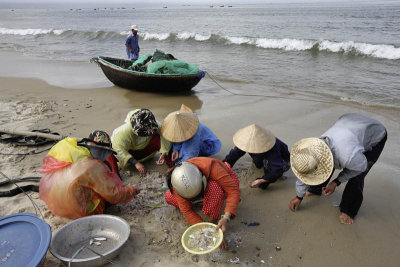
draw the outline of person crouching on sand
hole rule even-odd
[[[164,139],[160,134],[160,126],[151,111],[147,109],[137,109],[128,113],[124,124],[114,130],[111,139],[113,148],[117,153],[117,157],[122,168],[129,164],[134,165],[142,176],[147,172],[144,166],[141,162],[152,158],[158,150],[161,154],[156,164],[163,164],[165,161],[172,144]]]
[[[161,130],[162,136],[168,141],[172,142],[172,149],[171,160],[176,164],[198,156],[210,156],[220,151],[221,147],[221,142],[215,134],[206,126],[199,122],[198,118],[189,108],[182,104],[181,110],[168,114],[163,123]]]
[[[204,221],[192,208],[192,202],[199,199],[203,199],[203,205],[202,210],[210,222],[217,223],[217,228],[221,228],[224,233],[226,231],[228,222],[235,217],[240,198],[239,180],[231,168],[226,164],[217,159],[204,157],[198,157],[187,160],[176,167],[169,174],[167,178],[167,182],[170,189],[165,193],[165,198],[167,203],[180,209],[186,219],[188,224],[192,225]],[[224,239],[221,245],[221,249],[227,249],[227,241]],[[221,215],[224,203],[226,199],[225,212]]]
[[[381,123],[374,119],[358,114],[345,114],[340,117],[331,128],[330,128],[319,138],[310,138],[302,139],[293,146],[291,153],[291,163],[293,172],[297,177],[296,188],[297,196],[290,201],[289,206],[292,211],[296,211],[301,203],[304,196],[313,194],[329,196],[334,192],[337,186],[344,182],[347,182],[342,197],[340,208],[341,215],[339,217],[341,223],[346,224],[353,224],[363,200],[363,194],[364,180],[369,171],[378,159],[384,147],[387,137],[387,133],[385,128]],[[338,174],[337,178],[328,184],[335,168],[343,170]]]
[[[107,205],[114,204],[126,203],[132,200],[141,190],[140,188],[131,186],[124,186],[119,175],[118,170],[108,134],[102,131],[97,130],[78,143],[76,138],[66,137],[53,146],[43,160],[43,165],[39,171],[45,175],[40,179],[39,192],[40,199],[46,203],[49,210],[54,214],[58,216],[74,219],[95,214],[102,214]]]
[[[233,137],[233,141],[235,146],[228,154],[223,161],[228,163],[232,168],[236,161],[248,152],[251,157],[253,162],[257,168],[264,168],[264,176],[255,180],[249,182],[249,186],[253,188],[258,187],[262,189],[266,189],[270,183],[274,183],[279,178],[287,171],[290,169],[290,155],[287,145],[273,135],[273,133],[255,124],[250,125],[237,131]]]
[[[88,138],[83,139],[81,146],[88,148],[93,158],[95,158],[105,163],[109,167],[110,171],[114,173],[121,179],[118,168],[118,161],[114,154],[115,153],[112,149],[111,141],[109,135],[105,132],[100,130],[96,130],[89,134]]]

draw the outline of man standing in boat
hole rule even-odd
[[[137,60],[139,56],[140,48],[138,43],[139,39],[139,36],[137,35],[138,29],[136,25],[132,25],[131,28],[132,33],[128,36],[125,43],[126,47],[126,51],[127,53],[128,59],[133,60]]]

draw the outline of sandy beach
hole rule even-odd
[[[386,109],[340,102],[328,103],[322,101],[304,100],[299,95],[279,95],[273,98],[233,96],[224,91],[208,94],[207,88],[215,85],[208,79],[204,79],[193,94],[184,96],[155,94],[132,91],[113,86],[103,80],[102,86],[96,86],[83,90],[66,89],[50,85],[39,75],[27,75],[43,79],[1,77],[0,82],[0,100],[3,128],[21,130],[48,128],[63,135],[85,137],[93,130],[100,129],[110,133],[121,124],[129,111],[137,107],[150,108],[160,122],[169,113],[179,108],[182,103],[190,107],[198,114],[200,121],[209,127],[222,141],[224,147],[215,157],[222,160],[233,145],[232,136],[238,128],[254,123],[264,126],[273,132],[291,148],[296,141],[304,137],[319,136],[342,114],[352,112],[362,113],[381,121],[388,130],[388,140],[382,155],[365,180],[364,201],[354,225],[341,225],[338,220],[339,212],[338,207],[343,189],[343,185],[330,197],[307,197],[295,214],[288,209],[289,200],[295,196],[295,177],[291,171],[266,190],[249,189],[246,181],[261,176],[261,171],[252,166],[250,156],[243,157],[233,168],[239,176],[242,195],[236,219],[229,223],[226,237],[229,242],[229,249],[202,256],[193,256],[184,251],[180,243],[180,237],[187,226],[183,217],[178,210],[165,204],[162,187],[166,166],[156,167],[153,160],[145,164],[149,171],[145,177],[140,177],[135,169],[127,169],[122,172],[124,184],[138,185],[144,189],[131,203],[112,206],[105,213],[122,217],[131,225],[131,234],[129,240],[116,260],[121,266],[216,266],[236,264],[245,266],[398,266],[400,255],[396,252],[400,244],[400,209],[398,205],[400,184],[400,169],[398,165],[400,157],[400,111],[395,109]],[[46,152],[25,157],[1,155],[0,170],[11,178],[31,176],[40,176],[37,171]],[[14,197],[0,199],[0,216],[21,212],[34,212],[33,206],[25,195],[21,194]],[[31,196],[39,206],[46,222],[51,226],[53,234],[71,220],[55,216],[49,212],[37,193],[30,192]],[[18,153],[41,150],[50,147],[29,148],[0,144],[2,153]],[[62,266],[61,262],[48,252],[44,266]],[[260,226],[252,227],[246,226],[252,222],[259,222]],[[63,84],[68,78],[57,79],[57,84]],[[281,250],[277,251],[275,246],[280,246]]]

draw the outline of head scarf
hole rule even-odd
[[[96,130],[89,134],[88,139],[98,145],[106,146],[107,147],[111,147],[111,143],[109,135],[105,132],[100,130]]]
[[[137,135],[141,137],[151,136],[155,134],[157,132],[158,126],[157,122],[153,114],[150,110],[146,109],[140,109],[140,110],[131,115],[130,121],[132,126],[133,132]]]
[[[106,161],[106,160],[112,153],[117,154],[111,148],[111,143],[109,135],[105,132],[100,130],[96,130],[89,134],[88,139],[84,139],[84,141],[81,145],[89,149],[90,152],[93,158],[97,159],[101,161]]]

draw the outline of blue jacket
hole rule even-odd
[[[173,143],[172,147],[172,151],[179,150],[179,159],[177,163],[185,161],[188,159],[200,156],[209,156],[219,152],[221,148],[221,142],[213,132],[207,127],[201,123],[199,123],[199,127],[197,131],[193,137],[183,142],[177,143]]]
[[[137,35],[130,34],[127,38],[125,44],[127,46],[131,48],[133,52],[132,54],[128,48],[126,48],[128,59],[134,60],[138,59],[139,55],[139,43],[138,45],[139,36]]]

